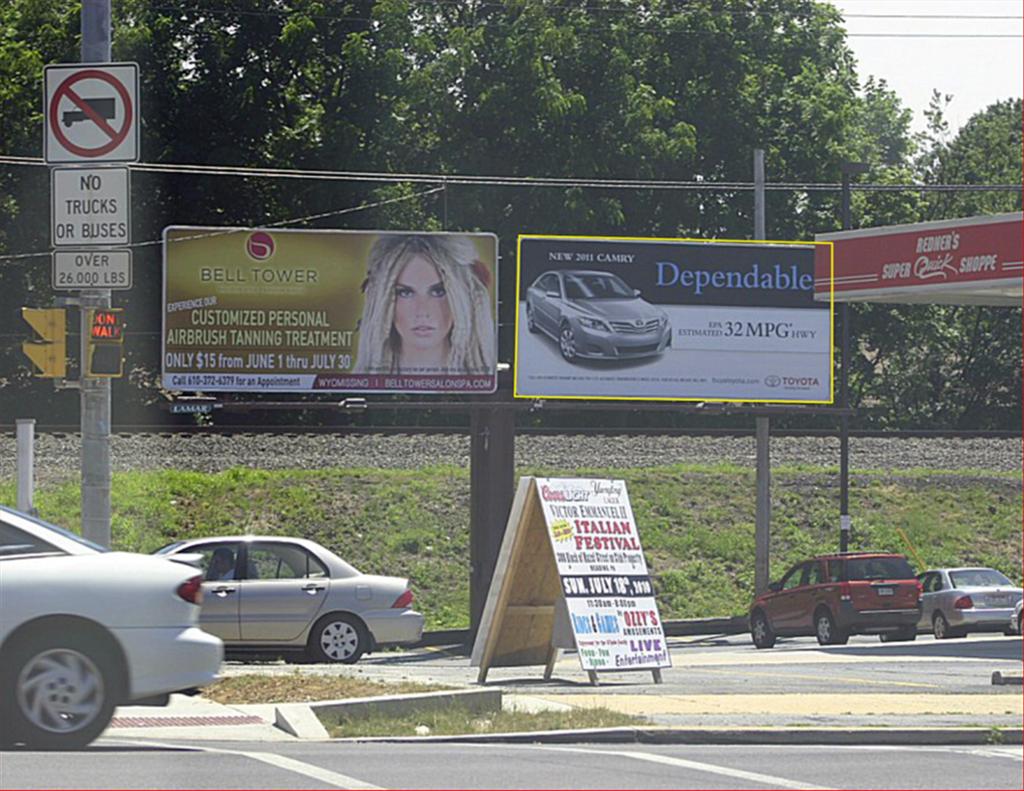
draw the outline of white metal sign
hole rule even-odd
[[[94,249],[92,250],[70,250],[53,251],[52,285],[54,289],[72,290],[95,289],[126,290],[132,288],[131,250],[106,250]]]
[[[134,63],[109,63],[105,64],[65,64],[46,66],[44,70],[44,155],[47,163],[91,162],[131,162],[139,159],[138,86],[138,66]]]
[[[129,244],[130,233],[129,170],[123,167],[95,168],[58,168],[51,169],[52,212],[51,217],[51,242],[54,247],[111,246]]]

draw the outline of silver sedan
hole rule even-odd
[[[922,611],[919,629],[932,631],[937,639],[963,636],[971,631],[1003,631],[1009,635],[1014,609],[1024,592],[999,571],[984,567],[931,569],[918,576],[922,586]]]
[[[177,556],[200,567],[204,571],[203,602],[199,621],[203,629],[221,638],[228,650],[277,650],[283,653],[303,651],[312,661],[354,663],[365,653],[385,646],[413,643],[421,638],[425,618],[410,607],[414,598],[407,579],[364,574],[321,545],[301,538],[238,536],[195,539],[177,542],[158,550],[158,555]]]

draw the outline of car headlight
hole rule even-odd
[[[580,325],[586,328],[596,330],[607,332],[611,331],[608,325],[603,321],[596,319],[584,317],[580,317],[579,320]]]

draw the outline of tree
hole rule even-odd
[[[866,409],[865,419],[885,426],[923,428],[938,427],[1020,429],[1022,356],[1020,308],[973,306],[860,304],[856,306],[856,325],[862,353],[856,357],[852,374],[854,403]],[[928,113],[929,127],[915,163],[923,183],[1015,184],[1021,180],[1021,99],[997,102],[969,119],[956,136],[950,139],[943,111],[948,98],[935,93]],[[931,193],[919,203],[917,220],[947,219],[1021,210],[1021,196],[1019,192]]]

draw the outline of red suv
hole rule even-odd
[[[775,644],[777,636],[816,636],[821,645],[845,644],[851,634],[881,634],[883,640],[915,640],[921,609],[921,586],[906,558],[897,554],[873,552],[826,555],[802,562],[789,569],[780,581],[771,583],[768,590],[754,599],[749,617],[752,640],[757,648],[770,648]]]

